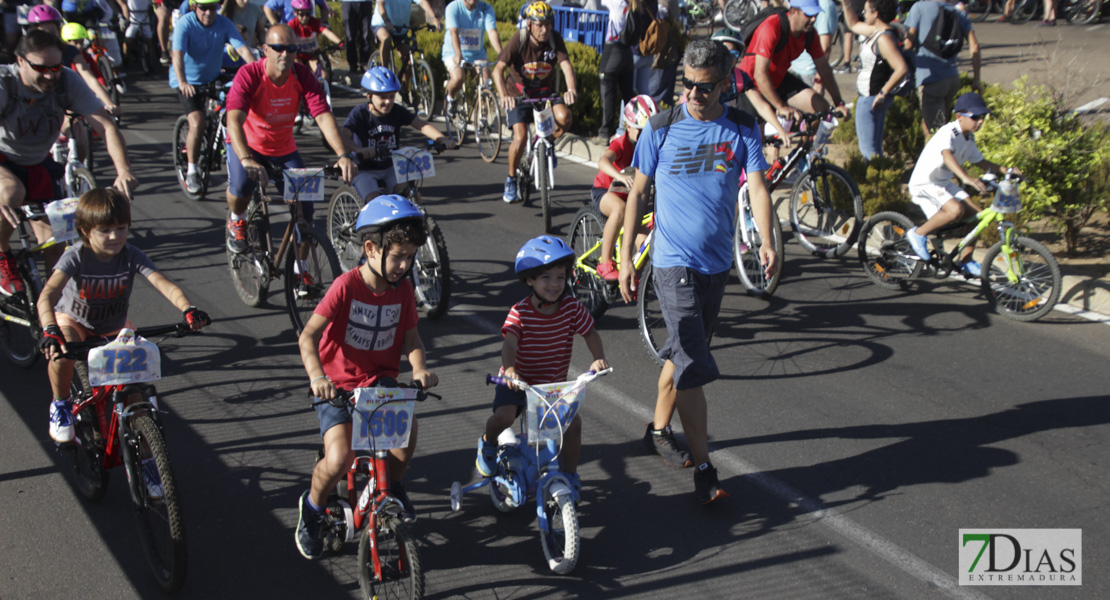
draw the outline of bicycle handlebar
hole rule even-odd
[[[336,395],[333,399],[327,400],[320,400],[312,403],[312,407],[324,404],[328,404],[340,408],[345,408],[353,401],[355,394],[355,390],[345,390],[340,388],[336,388]],[[416,382],[409,384],[399,382],[393,387],[406,389],[415,388],[419,390],[415,400],[423,402],[430,397],[438,400],[442,400],[442,396],[426,390]],[[391,402],[404,401],[400,399],[382,403],[385,404]]]
[[[174,324],[138,328],[134,330],[136,336],[147,338],[159,336],[178,338],[202,333],[202,331],[192,329],[185,321]],[[108,344],[116,338],[98,337],[93,339],[82,341],[65,342],[67,351],[59,357],[78,360],[86,358],[88,350]]]
[[[506,377],[498,375],[487,375],[485,379],[486,385],[497,385],[504,386],[515,385],[524,390],[530,389],[532,386],[521,380]],[[574,380],[585,383],[604,375],[611,373],[614,369],[611,367],[598,371],[588,370]]]

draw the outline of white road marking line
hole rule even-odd
[[[830,529],[924,583],[935,586],[951,597],[972,600],[984,600],[988,597],[970,588],[960,586],[956,578],[903,548],[850,519],[825,509],[820,500],[808,496],[782,481],[767,475],[756,465],[744,460],[729,450],[712,450],[711,454],[716,465],[725,467],[734,474],[746,476],[761,488],[792,506],[796,506],[803,515],[811,516]],[[594,395],[605,398],[609,403],[630,414],[641,423],[653,419],[654,410],[639,403],[631,397],[599,380],[590,385]],[[489,333],[500,333],[500,327],[479,316],[481,307],[463,305],[452,308],[460,309],[459,316]]]

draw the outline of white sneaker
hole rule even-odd
[[[50,411],[50,416],[49,433],[52,439],[58,443],[68,443],[73,441],[74,437],[74,430],[72,410],[72,401],[56,401],[51,402]]]

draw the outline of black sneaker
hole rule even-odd
[[[729,494],[720,488],[718,478],[717,469],[708,463],[704,463],[695,470],[694,475],[695,495],[699,504],[706,505],[720,498],[729,496]]]
[[[306,558],[315,559],[323,553],[323,537],[324,513],[315,513],[308,502],[309,491],[305,491],[299,499],[299,518],[295,538],[299,552]]]
[[[667,464],[679,468],[691,467],[692,463],[689,453],[685,450],[679,448],[669,425],[660,430],[653,429],[652,424],[648,422],[643,440],[646,448],[652,453],[660,455]]]
[[[406,523],[412,523],[416,521],[416,516],[414,508],[405,490],[403,483],[399,481],[391,481],[390,486],[390,494],[402,503],[402,520]]]

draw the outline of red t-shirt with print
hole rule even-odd
[[[825,56],[817,35],[812,35],[813,43],[806,47],[807,34],[794,35],[788,31],[787,45],[779,52],[775,53],[775,49],[782,35],[782,26],[779,18],[786,18],[785,15],[773,15],[765,19],[756,29],[746,55],[740,63],[740,69],[747,73],[758,85],[758,81],[755,77],[755,54],[770,59],[769,72],[772,83],[777,89],[782,83],[793,60],[806,50],[814,60]]]
[[[293,64],[292,70],[282,85],[278,86],[266,75],[265,68],[268,58],[263,58],[240,68],[235,77],[227,100],[227,111],[240,110],[247,112],[244,130],[248,145],[251,149],[267,157],[281,157],[295,152],[297,148],[293,135],[293,124],[303,97],[313,118],[330,110],[321,87],[307,66],[297,63]]]
[[[631,164],[635,147],[634,143],[630,140],[627,132],[611,141],[609,145],[609,150],[613,151],[615,155],[611,162],[614,167],[618,170],[622,170]],[[593,183],[593,188],[599,188],[608,189],[612,182],[613,178],[599,169]]]

